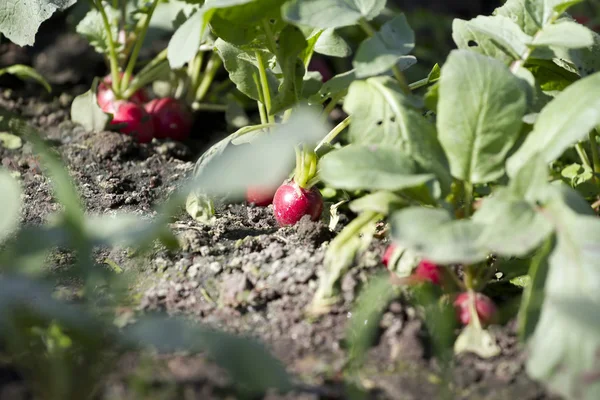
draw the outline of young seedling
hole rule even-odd
[[[317,161],[317,157],[315,152],[309,150],[305,145],[301,151],[300,147],[296,149],[296,170],[294,176],[291,180],[284,182],[277,190],[273,199],[273,206],[275,218],[281,226],[286,226],[293,225],[306,215],[310,216],[311,220],[315,221],[319,219],[323,210],[323,199],[321,193],[314,185],[316,183]]]

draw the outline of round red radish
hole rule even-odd
[[[382,262],[386,268],[387,269],[389,269],[389,264],[391,260],[396,249],[396,247],[394,244],[390,244],[386,249],[382,257]]]
[[[275,191],[271,188],[256,186],[252,186],[247,188],[246,195],[246,201],[260,207],[265,207],[272,203],[274,197]]]
[[[487,325],[495,320],[497,309],[493,301],[488,297],[480,293],[475,293],[475,308],[479,319],[482,325]],[[463,292],[458,295],[454,302],[454,306],[456,311],[458,320],[464,325],[468,325],[471,321],[471,317],[469,303],[469,293]]]
[[[414,276],[419,280],[424,281],[428,281],[436,285],[440,285],[442,280],[442,273],[441,269],[438,265],[426,260],[422,260],[416,268],[414,272]]]
[[[304,215],[309,215],[314,222],[319,219],[323,210],[323,199],[319,190],[315,187],[308,190],[300,187],[293,181],[285,183],[278,188],[273,199],[274,214],[276,219],[281,226],[288,226],[297,223]]]
[[[113,115],[113,119],[110,124],[122,133],[135,137],[139,142],[144,143],[150,142],[153,138],[154,128],[151,117],[141,105],[127,101],[119,101],[114,104],[115,111]]]
[[[331,79],[333,75],[328,65],[322,58],[318,57],[313,57],[309,63],[308,68],[309,71],[316,71],[320,73],[322,77],[322,82],[326,82]]]
[[[97,90],[97,101],[100,108],[105,112],[114,114],[115,110],[115,102],[119,101],[112,90],[112,77],[109,73],[99,84]],[[127,100],[139,104],[144,104],[148,99],[147,92],[143,89],[139,89]],[[120,73],[121,77],[124,73]]]
[[[184,140],[189,136],[193,121],[193,117],[186,105],[176,99],[167,97],[167,98],[154,99],[146,104],[145,108],[152,117],[154,125],[155,137],[160,138],[171,138],[175,140]]]

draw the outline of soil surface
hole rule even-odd
[[[286,395],[290,399],[348,398],[342,384],[342,371],[347,359],[343,344],[345,329],[357,291],[370,276],[384,268],[378,262],[386,243],[377,241],[342,283],[343,301],[328,314],[313,322],[303,314],[314,293],[326,246],[333,235],[324,223],[305,220],[291,228],[278,228],[270,209],[237,204],[221,207],[214,225],[202,225],[183,215],[172,224],[181,244],[181,251],[171,252],[159,248],[143,262],[129,258],[127,251],[120,249],[102,251],[98,259],[108,259],[137,276],[132,295],[136,300],[133,308],[141,312],[158,310],[191,317],[203,323],[229,331],[258,338],[304,382],[318,388],[317,392]],[[118,210],[153,215],[152,205],[166,198],[193,168],[194,150],[208,145],[208,140],[196,139],[191,145],[161,140],[142,146],[126,136],[111,132],[90,133],[70,122],[68,108],[73,95],[63,94],[56,98],[36,92],[4,90],[0,96],[0,105],[27,118],[59,151],[79,189],[88,211],[95,213],[111,213]],[[361,383],[369,388],[369,397],[385,399],[433,399],[442,397],[441,373],[427,343],[427,332],[415,309],[401,297],[389,306],[380,324],[380,334],[360,375]],[[503,354],[487,361],[471,355],[458,357],[453,368],[452,399],[551,399],[541,387],[527,378],[523,365],[525,356],[517,341],[513,322],[503,327],[493,327]],[[172,356],[152,359],[152,373],[145,376],[162,398],[210,399],[223,397],[230,384],[218,369],[200,356]],[[29,146],[26,142],[21,148],[10,150],[0,146],[1,165],[20,173],[25,195],[24,223],[38,224],[59,208],[52,197],[50,182],[42,174]],[[131,398],[130,378],[142,361],[135,355],[128,355],[102,388],[103,398]],[[8,367],[0,370],[0,398],[16,398],[18,375]]]
[[[122,249],[105,249],[97,252],[100,264],[108,259],[135,277],[131,292],[131,310],[140,313],[159,311],[190,317],[204,324],[259,339],[286,365],[287,369],[310,389],[285,395],[265,394],[264,399],[300,399],[304,400],[356,398],[344,383],[344,368],[348,359],[344,343],[345,331],[357,293],[368,279],[383,268],[379,261],[386,243],[377,240],[342,282],[342,301],[327,314],[315,320],[306,318],[305,310],[315,291],[326,248],[333,235],[324,223],[305,220],[293,227],[279,228],[274,220],[271,207],[259,208],[242,204],[220,207],[214,224],[202,225],[183,214],[171,225],[181,244],[180,251],[169,252],[159,246],[141,262]],[[74,97],[88,89],[91,76],[97,75],[98,59],[89,56],[89,68],[71,70],[55,63],[50,55],[58,48],[75,52],[60,56],[81,58],[90,48],[78,45],[77,38],[64,34],[56,42],[46,43],[33,55],[8,45],[0,50],[0,64],[19,62],[33,63],[50,77],[52,84],[67,88],[47,95],[34,86],[8,80],[0,81],[0,106],[24,116],[60,153],[90,213],[134,212],[147,216],[154,215],[153,205],[161,202],[190,174],[200,151],[225,134],[223,114],[199,114],[192,139],[186,143],[156,140],[149,144],[139,144],[127,136],[112,132],[90,133],[69,121],[69,107]],[[444,385],[438,361],[433,356],[424,324],[417,310],[402,296],[389,305],[380,323],[380,331],[364,365],[357,375],[361,385],[367,389],[366,398],[381,399],[557,399],[527,377],[524,368],[525,352],[517,340],[514,321],[492,328],[502,352],[499,356],[485,360],[473,355],[464,355],[454,359],[450,385]],[[98,399],[210,399],[235,398],[231,383],[219,368],[200,355],[152,355],[128,354],[122,356],[117,366],[101,386]],[[49,180],[42,174],[29,144],[25,143],[18,149],[7,149],[0,144],[0,161],[4,167],[19,173],[25,195],[23,224],[40,224],[60,208],[53,198]],[[0,358],[0,399],[30,399],[29,387],[13,366]]]

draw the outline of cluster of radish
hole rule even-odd
[[[493,301],[487,296],[481,293],[469,292],[461,292],[455,298],[453,303],[458,321],[463,325],[469,325],[471,322],[470,302],[473,301],[476,313],[480,323],[484,326],[494,322],[497,316],[497,308]],[[431,262],[427,260],[421,260],[407,281],[411,283],[427,282],[431,284],[444,287],[448,282],[448,277],[444,272],[444,267]],[[382,262],[387,268],[393,261],[393,256],[396,250],[396,246],[393,243],[386,248],[382,258]]]
[[[181,141],[188,137],[193,123],[193,116],[186,104],[174,98],[168,97],[149,100],[148,94],[144,89],[140,89],[127,99],[118,99],[112,90],[112,80],[110,75],[102,80],[97,89],[97,101],[100,108],[105,112],[113,115],[111,126],[122,133],[135,137],[139,142],[144,143],[150,142],[153,138],[161,139],[168,138]]]

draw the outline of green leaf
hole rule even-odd
[[[392,192],[386,191],[376,191],[378,192],[371,193],[352,201],[349,205],[351,211],[357,214],[367,211],[373,211],[383,215],[389,215],[394,211],[403,207],[407,204],[405,200]]]
[[[237,47],[218,38],[215,42],[215,47],[223,61],[225,68],[228,72],[231,80],[242,93],[255,100],[259,101],[260,97],[257,84],[259,81],[259,70],[256,64],[255,58],[248,53],[244,52]],[[267,69],[267,75],[269,82],[269,86],[272,93],[273,98],[276,94],[273,90],[278,87],[279,82],[273,73]]]
[[[526,107],[526,94],[519,79],[512,74],[501,62],[474,52],[462,50],[454,50],[449,56],[443,67],[440,81],[437,123],[439,140],[448,157],[452,174],[456,178],[474,183],[483,183],[496,180],[503,175],[505,158],[520,136],[520,130]]]
[[[291,23],[298,25],[305,25],[310,27],[323,29],[340,27],[354,25],[362,18],[370,20],[379,15],[386,5],[386,0],[292,0],[283,5],[282,12],[285,19]]]
[[[21,216],[21,190],[20,186],[15,179],[11,176],[9,172],[3,169],[0,169],[0,208],[2,212],[0,215],[0,244],[2,244],[14,231],[17,227]]]
[[[1,69],[0,70],[0,76],[6,73],[17,76],[18,78],[23,80],[30,79],[35,81],[42,85],[49,93],[52,90],[50,85],[41,74],[40,74],[33,68],[25,65],[17,64]]]
[[[471,31],[478,32],[488,38],[503,50],[508,52],[512,57],[516,59],[526,52],[528,47],[532,40],[532,37],[522,31],[520,27],[511,19],[500,15],[495,16],[479,16],[465,23]],[[487,55],[492,56],[496,53]]]
[[[283,81],[279,86],[278,93],[272,101],[272,106],[270,113],[275,115],[289,108],[295,104],[302,95],[303,83],[305,72],[304,62],[300,57],[302,53],[308,45],[303,33],[295,26],[289,25],[284,28],[279,37],[279,48],[277,54],[277,59],[283,75]]]
[[[516,153],[509,158],[507,164],[507,171],[510,176],[514,176],[523,165],[538,152],[544,161],[549,163],[557,159],[567,149],[586,137],[591,130],[600,123],[600,97],[596,95],[600,89],[600,72],[591,76],[582,79],[574,83],[563,91],[542,110],[536,120],[533,130],[527,137]]]
[[[180,68],[193,59],[196,55],[198,51],[207,26],[215,11],[215,9],[203,7],[188,18],[174,33],[169,42],[167,49],[167,56],[170,66],[175,69]]]
[[[456,355],[465,352],[471,352],[483,358],[490,358],[499,355],[501,352],[501,348],[496,343],[494,336],[489,331],[484,329],[478,324],[468,324],[462,331],[457,338],[454,345],[454,351]]]
[[[35,36],[42,22],[46,21],[54,12],[64,10],[76,3],[77,0],[20,0],[18,1],[5,1],[0,4],[0,33],[14,43],[20,46],[34,45]]]
[[[597,378],[598,362],[598,355],[600,351],[600,333],[596,311],[600,305],[600,221],[597,216],[578,215],[561,201],[556,201],[547,206],[545,211],[556,226],[557,243],[549,259],[549,268],[544,290],[544,301],[538,324],[529,342],[529,357],[526,367],[530,376],[545,383],[550,389],[567,398],[596,399],[600,396],[600,382]],[[562,301],[576,298],[577,304]]]
[[[517,318],[519,335],[522,341],[527,341],[533,333],[538,322],[544,298],[544,287],[546,280],[549,266],[548,259],[555,245],[555,239],[553,235],[547,239],[531,260],[528,275],[530,282],[526,287],[523,293]]]
[[[554,48],[554,51],[557,57],[569,62],[575,66],[578,73],[583,77],[588,76],[600,71],[600,35],[592,31],[593,39],[593,44],[588,47],[576,49],[568,49]]]
[[[400,14],[385,23],[377,33],[361,43],[354,58],[353,63],[357,77],[362,78],[370,76],[378,75],[389,70],[399,61],[401,57],[409,53],[414,47],[415,40],[413,31],[410,27],[404,14]]]
[[[543,91],[562,91],[571,84],[580,78],[578,75],[563,68],[562,68],[552,61],[548,60],[530,60],[528,64],[528,68],[533,74],[537,83]]]
[[[408,156],[392,148],[386,148],[374,146],[350,145],[339,150],[328,153],[319,162],[319,175],[322,180],[333,187],[348,190],[386,190],[395,191],[421,185],[435,179],[434,175],[420,171],[415,161]]]
[[[81,125],[88,131],[92,132],[96,132],[104,130],[106,126],[111,119],[110,115],[105,113],[98,105],[96,92],[98,84],[98,78],[95,78],[91,88],[86,92],[76,97],[73,101],[71,107],[71,117],[72,121]]]
[[[422,116],[420,111],[414,108],[417,102],[416,98],[407,96],[402,90],[394,79],[386,77],[375,77],[362,81],[357,81],[352,84],[344,102],[344,110],[353,117],[349,130],[349,138],[352,143],[395,148],[404,154],[409,154],[424,171],[435,173],[444,193],[448,191],[451,183],[446,157],[438,141],[435,126]]]
[[[214,219],[215,213],[214,203],[212,199],[204,194],[198,193],[190,193],[187,198],[185,207],[187,212],[195,221],[207,224],[211,223]]]
[[[592,46],[594,42],[592,31],[581,24],[569,21],[563,21],[553,24],[547,25],[538,32],[532,42],[532,46],[558,46],[572,49]]]
[[[350,46],[343,37],[336,33],[334,29],[330,28],[322,31],[314,46],[314,51],[320,54],[333,57],[348,57],[352,54],[352,50]]]
[[[465,263],[473,263],[485,260],[489,253],[486,249],[480,246],[477,239],[482,233],[484,226],[472,220],[453,220],[448,212],[442,209],[437,209],[418,207],[412,207],[398,211],[391,216],[392,238],[401,245],[413,250],[419,255],[436,263],[444,264]]]
[[[524,5],[532,18],[539,27],[544,27],[550,23],[555,16],[564,13],[567,9],[584,0],[525,0]]]
[[[102,15],[99,11],[94,8],[92,8],[79,23],[76,28],[76,32],[83,36],[98,53],[105,54],[109,54],[109,43],[107,31],[105,30]],[[103,7],[110,22],[111,21],[120,16],[119,11],[113,8],[109,4],[104,4]],[[111,35],[114,41],[118,36],[118,27],[111,23]],[[114,43],[118,46],[118,41]]]
[[[229,374],[231,380],[240,391],[252,397],[264,393],[271,388],[284,393],[292,389],[292,382],[282,363],[271,355],[263,345],[251,339],[238,337],[231,334],[210,329],[197,325],[183,319],[170,318],[157,316],[155,317],[145,317],[135,324],[127,326],[123,331],[124,339],[133,346],[138,348],[152,346],[162,352],[186,351],[205,353]],[[260,364],[260,368],[255,367]]]
[[[207,0],[205,4],[204,8],[217,8],[215,16],[221,20],[237,27],[243,26],[245,27],[260,24],[263,19],[279,18],[280,14],[280,8],[286,0]]]
[[[346,330],[346,338],[349,351],[348,357],[351,367],[360,367],[364,360],[368,350],[373,343],[378,331],[381,318],[386,309],[389,304],[398,294],[397,288],[392,285],[388,274],[382,274],[372,278],[361,292],[351,313],[351,317]]]
[[[529,0],[507,0],[503,5],[495,10],[493,14],[510,18],[512,20],[520,27],[522,31],[529,35],[533,36],[540,29],[540,25],[536,21],[532,13],[533,11],[529,4]]]
[[[452,27],[452,37],[458,49],[468,50],[480,53],[494,58],[499,60],[505,64],[508,64],[514,60],[514,57],[509,50],[505,49],[498,45],[496,41],[491,38],[488,34],[472,27],[470,21],[466,21],[457,18],[453,20]]]

